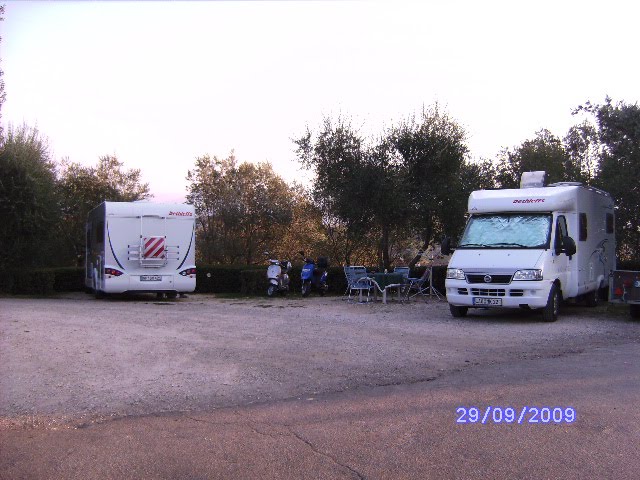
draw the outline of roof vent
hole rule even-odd
[[[544,171],[533,171],[531,172],[523,172],[521,178],[520,187],[521,189],[530,188],[535,188],[544,187],[544,183],[546,172]]]

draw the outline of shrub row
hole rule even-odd
[[[5,293],[35,295],[47,295],[55,292],[80,291],[84,289],[84,268],[68,267],[70,268],[41,269],[7,272],[0,273],[0,292]]]
[[[68,267],[70,268],[44,269],[14,272],[5,272],[0,275],[0,293],[44,295],[59,292],[84,291],[84,268]],[[196,285],[196,292],[203,293],[241,293],[247,295],[265,295],[268,285],[266,267],[228,266],[199,266],[197,270]],[[329,294],[343,294],[347,288],[345,275],[342,267],[329,267],[328,272]],[[290,292],[301,292],[301,266],[291,268],[290,275]],[[433,268],[434,276],[434,286],[443,293],[446,267],[440,266]],[[412,277],[420,277],[424,271],[424,267],[419,267],[412,271]]]

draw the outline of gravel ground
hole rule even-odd
[[[608,345],[639,343],[640,327],[626,315],[626,309],[605,305],[593,309],[569,305],[555,324],[542,323],[539,313],[520,311],[472,311],[466,319],[451,318],[446,302],[353,304],[338,298],[218,298],[213,295],[196,295],[174,301],[159,301],[151,296],[97,300],[83,294],[69,294],[53,298],[0,298],[0,416],[5,426],[42,422],[91,421],[112,417],[164,412],[205,411],[228,406],[241,406],[323,393],[351,391],[370,386],[407,385],[443,377],[478,365],[505,364],[529,358],[552,358]]]

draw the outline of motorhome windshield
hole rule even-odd
[[[551,214],[515,214],[501,214],[475,215],[470,218],[458,248],[549,248],[552,219]]]

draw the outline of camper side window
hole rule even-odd
[[[559,216],[557,219],[555,237],[555,250],[558,255],[563,249],[563,241],[565,237],[568,237],[568,234],[566,220],[564,216]]]
[[[606,216],[606,233],[609,234],[613,234],[614,232],[614,215],[611,213],[607,213]]]
[[[587,221],[587,214],[585,213],[580,213],[579,216],[579,241],[586,241],[587,239],[588,234]]]
[[[96,243],[101,245],[104,241],[104,225],[105,227],[104,221],[100,221],[97,226],[96,231]]]

